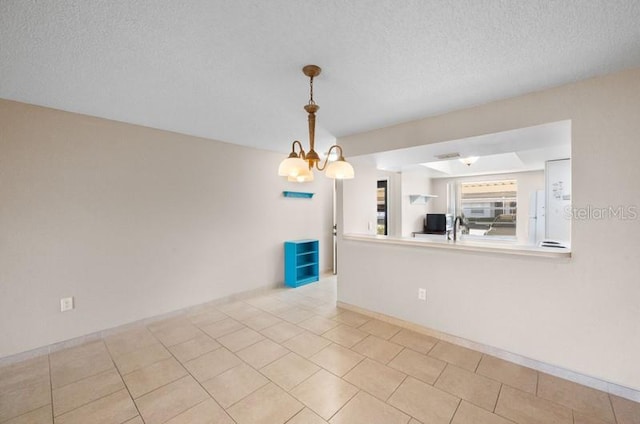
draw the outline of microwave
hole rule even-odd
[[[429,213],[431,214],[426,214],[424,221],[424,233],[429,234],[447,234],[447,232],[452,230],[453,224],[453,215],[449,214],[433,214]]]

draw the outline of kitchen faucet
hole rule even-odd
[[[460,224],[460,226],[463,225],[463,220],[462,216],[457,216],[454,221],[453,226],[453,241],[455,242],[457,239],[457,229]]]

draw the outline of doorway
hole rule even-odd
[[[377,183],[377,224],[376,235],[388,235],[388,180],[378,180]]]

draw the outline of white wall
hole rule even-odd
[[[545,190],[545,182],[544,171],[531,171],[526,172],[468,177],[456,178],[440,178],[432,180],[433,194],[440,196],[432,200],[434,208],[440,211],[447,211],[447,184],[457,182],[493,181],[507,179],[517,180],[517,217],[516,236],[519,244],[528,244],[529,240],[528,235],[528,221],[530,197],[530,193],[539,190]]]
[[[431,181],[426,170],[412,170],[408,171],[403,171],[401,175],[402,187],[402,227],[401,236],[410,238],[413,232],[423,231],[424,227],[424,219],[427,212],[429,211],[431,199],[424,205],[410,203],[410,195],[417,195],[434,194],[432,191]]]
[[[331,269],[331,225],[332,181],[319,175],[311,186],[288,183],[276,175],[277,165],[284,155],[13,102],[0,99],[0,335],[0,357],[16,353],[244,291],[283,283],[283,240],[319,237],[322,246],[321,269]],[[282,190],[315,191],[313,200],[282,198]],[[63,314],[59,310],[59,298],[74,295],[77,309]]]
[[[356,174],[356,178],[349,180],[343,180],[340,184],[339,189],[342,190],[343,202],[343,207],[345,211],[351,212],[342,219],[342,232],[340,229],[340,221],[338,221],[338,233],[347,233],[376,234],[377,210],[377,184],[378,172],[370,159],[364,158],[349,158],[348,160],[353,164]]]
[[[417,323],[431,328],[634,389],[640,391],[640,260],[640,223],[612,217],[605,219],[579,219],[572,222],[572,258],[568,261],[472,253],[455,250],[420,249],[344,240],[340,242],[338,297],[341,301]],[[350,155],[361,155],[519,128],[568,119],[572,119],[572,205],[578,208],[640,205],[640,170],[637,159],[640,155],[640,121],[636,118],[640,107],[640,68],[619,73],[353,136],[338,140]],[[369,207],[344,201],[344,220],[352,220],[356,213],[348,208]],[[427,303],[416,300],[417,287],[427,287]]]

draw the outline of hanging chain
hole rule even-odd
[[[313,81],[314,77],[312,75],[310,78],[310,97],[309,104],[311,105],[315,105],[315,102],[313,98]]]

